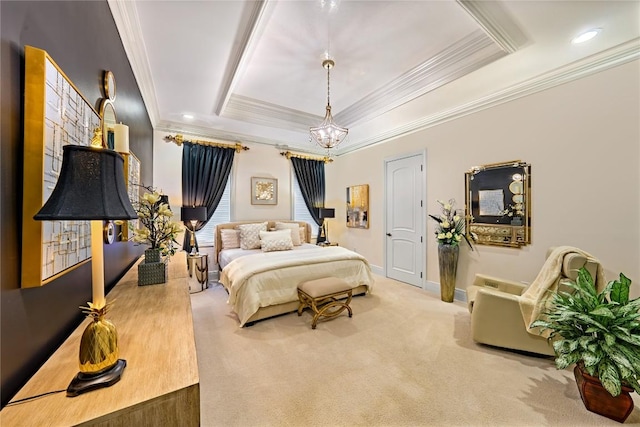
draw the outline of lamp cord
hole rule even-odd
[[[9,402],[5,407],[7,406],[11,406],[22,403],[52,394],[54,394],[67,391],[65,390],[67,389],[63,389],[59,390],[51,391],[37,395],[20,399],[18,400]]]

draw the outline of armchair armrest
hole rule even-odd
[[[474,341],[499,347],[516,349],[529,352],[548,355],[554,355],[553,347],[549,344],[545,338],[532,335],[527,332],[525,323],[523,319],[519,304],[520,296],[495,289],[479,287],[475,297],[475,301],[471,317],[471,328]]]
[[[481,274],[476,274],[473,284],[473,286],[481,287],[486,288],[492,288],[500,291],[505,292],[516,295],[521,295],[528,286],[524,284],[517,282],[504,279]]]
[[[493,290],[517,296],[521,295],[528,286],[517,282],[516,282],[481,274],[476,274],[472,285],[468,287],[466,291],[467,295],[468,311],[472,312],[478,291],[481,289],[489,290]]]

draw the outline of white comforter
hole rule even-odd
[[[341,247],[318,248],[301,251],[286,251],[252,254],[233,260],[222,270],[220,281],[229,293],[229,303],[239,318],[242,327],[259,308],[298,300],[297,293],[297,285],[301,282],[329,276],[340,277],[354,286],[367,285],[370,292],[373,281],[369,264],[365,258],[356,253]]]

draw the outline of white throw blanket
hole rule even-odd
[[[367,285],[369,292],[373,283],[368,261],[361,255],[341,247],[328,247],[301,251],[284,251],[261,253],[244,256],[231,261],[221,272],[220,282],[229,292],[228,302],[239,317],[242,325],[261,307],[279,304],[297,300],[297,285],[304,281],[330,276],[340,277],[351,283],[355,287],[362,284]]]
[[[567,246],[561,246],[554,249],[547,259],[537,277],[519,298],[519,304],[523,318],[528,332],[534,335],[540,335],[548,337],[551,331],[546,330],[542,332],[537,328],[530,328],[531,323],[542,315],[552,305],[553,293],[557,291],[564,258],[567,254],[576,253],[583,255],[589,260],[597,264],[596,276],[594,282],[597,290],[601,291],[606,284],[602,267],[599,261],[594,257],[588,253],[578,248]]]

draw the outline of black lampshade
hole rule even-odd
[[[206,207],[181,207],[181,221],[189,221],[193,220],[202,221],[207,221],[207,211]]]
[[[51,195],[39,212],[33,218],[37,220],[103,220],[134,219],[138,217],[128,197],[124,174],[124,160],[118,153],[106,149],[73,145],[65,145],[63,149],[63,157],[60,175],[56,185]]]
[[[319,208],[319,217],[320,219],[329,218],[334,218],[335,216],[335,209],[333,208]]]

